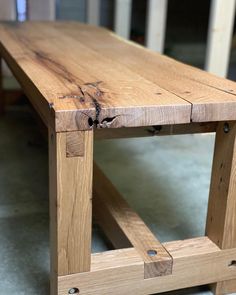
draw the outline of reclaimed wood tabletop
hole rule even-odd
[[[134,43],[122,39],[107,29],[90,26],[75,22],[27,22],[23,23],[7,22],[0,25],[0,55],[7,63],[32,103],[46,124],[52,126],[57,131],[88,130],[92,128],[108,128],[131,127],[217,121],[236,120],[236,84],[232,81],[218,77],[154,52]]]

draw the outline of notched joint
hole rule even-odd
[[[83,157],[84,155],[85,150],[84,141],[84,132],[82,131],[75,131],[71,132],[67,132],[66,137],[66,157]]]

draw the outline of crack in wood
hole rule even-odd
[[[118,116],[111,117],[107,117],[102,120],[100,124],[100,128],[109,128],[115,120],[116,118],[120,116],[121,115],[116,115]]]
[[[118,116],[112,117],[110,118],[108,117],[100,121],[100,115],[102,108],[100,103],[98,99],[101,99],[105,93],[98,87],[103,81],[99,81],[84,83],[81,87],[77,82],[77,77],[70,73],[65,66],[47,56],[45,53],[38,51],[33,51],[37,59],[38,59],[52,71],[71,84],[75,84],[79,91],[79,94],[75,94],[73,93],[59,96],[58,99],[78,99],[81,103],[85,103],[88,97],[95,110],[95,119],[89,116],[88,123],[90,127],[101,128],[106,128],[110,126]]]
[[[70,94],[72,95],[65,95],[59,96],[59,99],[80,99],[81,100],[82,98],[84,103],[84,97],[78,95],[74,95]]]

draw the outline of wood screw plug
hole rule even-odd
[[[227,123],[225,123],[224,126],[224,133],[228,133],[230,130],[229,124]]]
[[[68,294],[78,294],[79,293],[79,289],[77,288],[71,288],[68,292]]]
[[[157,251],[155,250],[148,250],[147,253],[150,257],[153,257],[157,255]]]

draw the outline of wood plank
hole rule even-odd
[[[128,39],[130,38],[131,30],[131,24],[132,4],[132,0],[115,0],[115,14],[114,29],[117,34],[122,37],[126,39]]]
[[[73,132],[67,132],[66,135],[66,153],[67,157],[74,157],[79,156],[83,157],[85,152],[85,146],[84,137],[85,133],[82,131],[75,131]]]
[[[236,248],[236,197],[235,199],[236,182],[236,122],[230,122],[228,123],[219,123],[216,134],[215,148],[212,172],[212,177],[210,191],[208,211],[206,230],[206,233],[212,241],[216,243],[220,248],[225,249]],[[224,287],[221,282],[214,287],[215,290],[215,294],[222,294],[222,288],[226,288],[227,283],[224,283]],[[235,288],[234,292],[236,292]]]
[[[205,284],[218,280],[219,281],[236,277],[235,268],[227,266],[231,260],[235,258],[236,254],[236,249],[220,251],[220,249],[206,237],[194,239],[179,241],[164,244],[174,259],[173,271],[172,275],[146,279],[143,278],[143,266],[135,249],[125,249],[113,251],[101,254],[96,254],[92,256],[91,273],[76,274],[68,276],[63,276],[58,278],[59,291],[59,295],[67,294],[68,290],[73,286],[78,288],[82,294],[86,295],[109,294],[119,295],[120,294],[141,295],[158,293]],[[119,257],[115,260],[111,259],[111,255]]]
[[[53,107],[52,109],[53,104],[52,100],[46,100],[36,86],[25,72],[14,60],[15,59],[0,45],[0,53],[3,58],[7,63],[7,64],[18,81],[21,85],[24,90],[25,93],[45,124],[45,125],[53,127],[55,126],[55,113]]]
[[[228,73],[228,70],[230,55],[232,40],[234,23],[235,15],[235,8],[236,0],[230,0],[226,1],[222,0],[212,0],[211,5],[210,17],[208,33],[207,49],[206,58],[206,70],[223,77],[226,77]]]
[[[104,202],[99,199],[99,198],[94,191],[93,196],[93,215],[96,222],[102,229],[104,233],[111,243],[115,249],[129,248],[133,246],[128,238],[124,233],[122,229],[117,222],[113,217]]]
[[[27,90],[27,82],[32,84],[32,88],[42,96],[36,102],[46,101],[47,105],[41,107],[41,111],[46,118],[50,108],[56,113],[55,120],[55,127],[57,131],[87,130],[93,127],[101,128],[108,127],[151,125],[163,124],[186,123],[190,122],[191,105],[176,95],[147,80],[119,63],[102,56],[95,51],[86,47],[84,43],[63,33],[56,24],[34,23],[26,23],[22,24],[1,26],[0,33],[2,45],[1,50],[3,57],[10,63],[14,73],[23,86]],[[65,54],[68,58],[64,58]]]
[[[207,235],[221,248],[225,249],[232,248],[236,248],[236,220],[235,216],[236,206],[235,190],[236,178],[236,146],[235,142],[236,130],[236,122],[231,122],[225,123],[221,122],[217,128],[215,146],[214,157],[212,171],[212,177],[210,191],[208,213],[206,231]]]
[[[137,214],[133,211],[125,200],[121,196],[112,184],[106,177],[96,164],[94,164],[94,176],[93,191],[94,199],[98,201],[95,202],[95,217],[96,215],[96,209],[100,206],[106,209],[102,216],[102,209],[98,210],[97,218],[98,222],[102,227],[110,240],[117,246],[117,241],[121,237],[117,235],[122,232],[127,238],[131,245],[133,245],[144,261],[144,277],[147,278],[171,274],[172,268],[172,258],[163,246],[156,238]],[[121,236],[122,246],[125,239]],[[107,222],[103,219],[105,214]]]
[[[79,24],[79,38],[83,38],[84,42],[88,47],[93,49],[100,54],[118,61],[138,74],[164,88],[191,103],[192,109],[191,120],[194,122],[204,122],[230,120],[236,119],[236,110],[235,106],[236,100],[236,86],[235,82],[221,78],[193,67],[186,65],[167,57],[154,52],[149,51],[140,46],[129,41],[124,42],[114,34],[107,34],[107,31],[97,30],[86,28]],[[69,24],[60,28],[72,36],[76,35]]]
[[[142,127],[137,127],[110,129],[109,128],[103,129],[95,129],[95,140],[107,139],[126,138],[148,137],[153,136],[158,136],[179,135],[186,134],[207,133],[216,132],[217,122],[211,122],[209,123],[194,123],[184,124],[156,126]]]
[[[99,26],[100,22],[100,4],[101,6],[100,0],[88,0],[87,3],[87,21],[89,24]]]
[[[52,294],[57,294],[55,284],[57,276],[88,271],[90,270],[91,252],[91,210],[92,206],[91,202],[92,196],[92,169],[93,147],[93,131],[84,131],[84,144],[85,148],[83,157],[66,157],[67,133],[56,133],[50,129],[49,136],[50,186],[50,214],[51,252],[51,262],[52,260],[51,271],[52,279],[54,282],[54,290]]]
[[[168,0],[158,0],[160,1],[153,0],[149,0],[148,3],[147,25],[147,36],[146,45],[149,49],[162,53],[164,52],[165,40],[166,26],[167,12],[168,4]]]
[[[233,280],[229,280],[221,282],[220,282],[216,285],[213,286],[213,288],[215,295],[230,294],[235,294],[236,292],[236,281],[235,279]]]
[[[3,57],[11,63],[13,68],[17,67],[19,71],[15,71],[16,77],[27,87],[25,80],[30,78],[30,82],[42,98],[38,100],[47,102],[42,111],[47,112],[50,104],[56,114],[55,123],[57,132],[64,131],[86,130],[93,128],[112,128],[175,124],[194,122],[205,122],[229,120],[234,120],[236,116],[236,86],[234,82],[220,78],[200,70],[193,68],[132,43],[124,40],[105,29],[74,23],[42,23],[38,22],[13,25],[1,25],[0,32],[2,46],[0,46]]]

